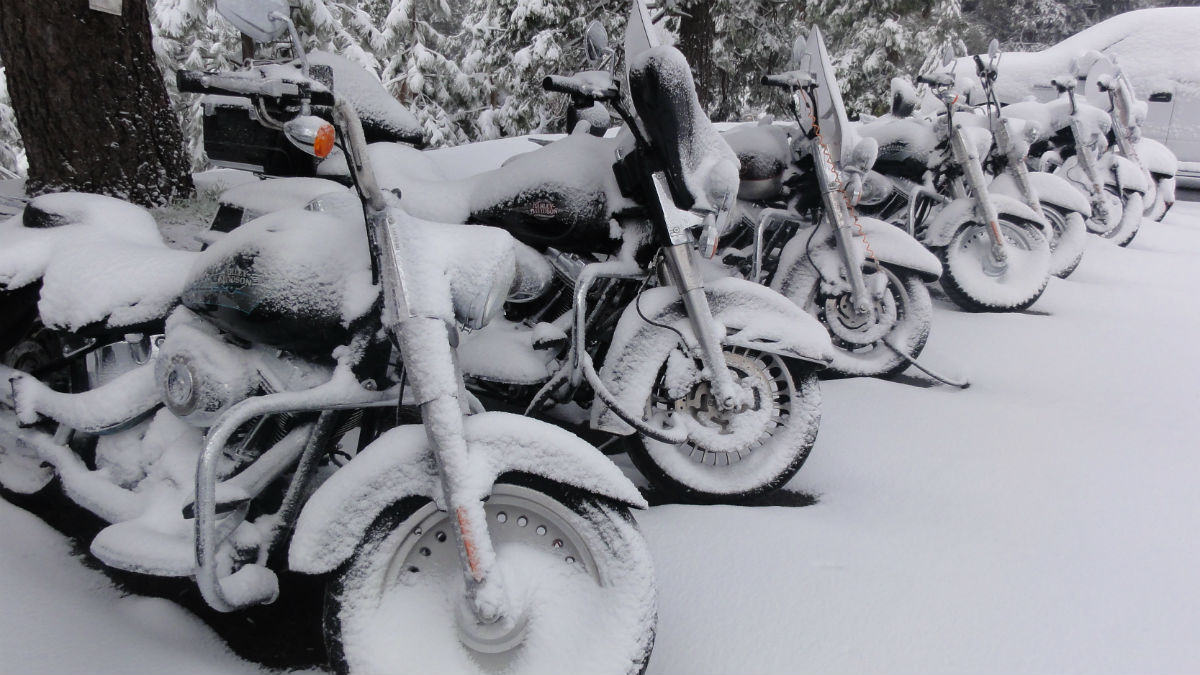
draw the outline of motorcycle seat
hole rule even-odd
[[[165,244],[152,215],[143,208],[115,198],[79,193],[57,193],[34,198],[22,213],[0,224],[0,287],[18,289],[41,280],[38,309],[44,324],[74,331],[98,324],[110,328],[136,325],[163,318],[177,302],[195,253],[171,249]]]

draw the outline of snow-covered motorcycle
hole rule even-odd
[[[1179,162],[1174,154],[1159,141],[1142,136],[1141,128],[1147,113],[1147,103],[1136,99],[1132,85],[1118,64],[1103,54],[1094,51],[1085,53],[1076,61],[1076,74],[1086,73],[1084,80],[1085,93],[1090,103],[1109,112],[1111,119],[1110,142],[1121,155],[1141,167],[1147,180],[1144,215],[1160,222],[1175,201],[1175,178]]]
[[[942,260],[941,286],[954,302],[968,311],[1017,311],[1033,305],[1048,283],[1051,256],[1043,218],[1018,199],[991,191],[982,163],[993,143],[990,132],[973,111],[959,111],[960,95],[952,74],[941,72],[924,75],[918,79],[932,88],[943,111],[927,119],[914,115],[912,86],[904,81],[892,81],[893,113],[861,126],[860,133],[879,142],[879,157],[866,180],[871,198],[860,199],[858,211],[901,226]]]
[[[820,396],[815,370],[829,362],[832,347],[821,325],[782,296],[758,284],[719,275],[706,279],[695,248],[723,225],[737,189],[737,159],[701,111],[686,62],[677,50],[657,43],[648,10],[635,3],[624,41],[632,110],[621,99],[621,88],[611,71],[597,70],[545,79],[545,89],[570,95],[576,109],[587,111],[600,104],[614,107],[627,123],[617,138],[596,137],[584,123],[567,137],[508,160],[501,168],[454,181],[428,179],[411,149],[391,148],[385,185],[402,190],[409,213],[435,221],[491,224],[505,229],[529,246],[518,249],[533,282],[505,305],[505,318],[464,336],[458,351],[468,388],[490,406],[519,411],[567,425],[617,451],[624,449],[655,487],[685,499],[712,502],[744,499],[780,487],[800,469],[814,442],[819,424]],[[608,39],[593,27],[588,38],[597,52]],[[321,208],[333,208],[336,196],[318,198]]]
[[[856,214],[853,205],[862,193],[862,178],[874,163],[877,146],[873,139],[860,139],[849,124],[821,32],[815,27],[796,40],[792,58],[797,70],[762,77],[765,85],[787,89],[795,127],[765,122],[736,128],[723,135],[741,159],[740,223],[722,238],[722,259],[748,278],[769,285],[818,318],[827,329],[835,347],[829,370],[848,376],[891,376],[903,370],[920,354],[929,334],[933,311],[926,282],[936,281],[941,273],[940,261],[911,236],[883,221]]]
[[[207,603],[223,612],[275,600],[279,569],[328,576],[325,626],[331,662],[339,672],[538,671],[642,672],[655,636],[654,586],[649,553],[627,509],[646,504],[632,484],[592,446],[560,428],[506,413],[481,413],[464,390],[455,350],[460,325],[484,327],[510,292],[526,284],[511,236],[495,228],[427,223],[404,212],[403,198],[380,189],[357,114],[347,100],[297,69],[258,68],[232,73],[179,73],[180,90],[267,100],[293,112],[282,128],[295,145],[319,157],[341,142],[348,156],[362,217],[355,219],[297,210],[277,212],[241,226],[199,254],[166,249],[148,213],[118,200],[75,193],[35,198],[22,216],[0,225],[0,275],[9,289],[40,281],[39,328],[24,338],[48,356],[34,374],[5,365],[0,372],[0,479],[9,490],[34,491],[56,476],[67,496],[111,523],[92,540],[91,552],[107,565],[150,575],[194,577]],[[252,38],[273,39],[289,28],[283,1],[222,0],[221,12]],[[333,108],[336,126],[306,113],[313,104]],[[89,452],[76,452],[84,436],[98,437]],[[134,332],[164,323],[162,336]],[[418,413],[422,424],[393,424]],[[106,342],[109,333],[128,334],[123,341]]]
[[[1012,196],[1022,201],[1044,219],[1049,227],[1046,231],[1051,249],[1051,273],[1060,278],[1067,278],[1081,262],[1086,243],[1087,231],[1086,220],[1091,214],[1091,206],[1066,179],[1045,172],[1028,170],[1027,161],[1031,144],[1039,138],[1042,129],[1030,121],[1003,114],[994,90],[1000,57],[998,41],[994,39],[990,43],[987,63],[978,54],[974,57],[978,82],[986,97],[982,107],[994,139],[994,146],[985,161],[985,168],[996,177],[988,187],[994,193]]]
[[[717,501],[746,498],[781,486],[802,466],[814,442],[819,423],[820,396],[815,370],[830,361],[831,345],[821,325],[782,296],[758,284],[729,277],[705,278],[697,259],[697,242],[712,242],[725,221],[737,190],[737,159],[700,109],[688,64],[675,48],[658,43],[648,10],[638,2],[630,16],[624,45],[631,110],[621,100],[619,85],[604,71],[546,78],[546,89],[611,106],[627,122],[621,134],[611,139],[594,137],[583,125],[565,139],[510,160],[504,167],[460,182],[428,187],[474,205],[461,219],[503,225],[523,241],[542,249],[553,273],[528,302],[507,306],[508,322],[468,335],[461,350],[469,386],[490,401],[516,401],[530,412],[566,420],[583,406],[582,426],[604,434],[605,441],[628,436],[627,449],[636,466],[656,485],[692,500]]]
[[[1076,76],[1064,75],[1053,80],[1052,84],[1060,94],[1059,98],[1046,103],[1027,101],[1007,105],[1000,114],[1005,117],[1025,120],[1042,130],[1040,138],[1030,146],[1030,159],[1036,169],[1053,173],[1067,180],[1089,199],[1092,214],[1086,222],[1089,231],[1124,245],[1128,244],[1140,228],[1147,182],[1145,174],[1137,164],[1115,152],[1106,139],[1113,123],[1109,114],[1076,96]]]

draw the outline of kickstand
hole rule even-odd
[[[911,356],[902,351],[896,347],[885,337],[882,341],[884,345],[903,358],[912,366],[931,378],[946,385],[961,389],[965,389],[970,386],[970,382],[966,381],[958,382],[945,377],[940,376],[919,363]]]

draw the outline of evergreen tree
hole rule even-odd
[[[467,142],[473,132],[468,111],[476,102],[475,97],[478,79],[463,71],[458,62],[463,35],[444,35],[442,29],[454,25],[451,7],[446,0],[394,0],[383,18],[379,42],[372,47],[384,57],[382,77],[389,90],[413,112],[422,126],[429,144],[435,146]]]
[[[24,149],[16,123],[15,115],[10,102],[7,90],[4,65],[0,62],[0,178],[9,177],[5,172],[21,176],[25,174],[27,167]]]
[[[710,117],[715,120],[732,120],[756,116],[779,97],[761,87],[761,75],[789,69],[792,43],[799,32],[805,3],[792,0],[692,0],[682,7],[685,13],[678,18],[679,47],[692,66],[700,99]]]
[[[888,105],[888,83],[895,76],[915,77],[937,55],[944,44],[961,34],[963,24],[959,0],[811,0],[807,9],[806,22],[820,27],[826,36],[849,113],[881,113]]]
[[[628,3],[618,0],[595,0],[584,4],[570,0],[474,0],[464,22],[467,37],[460,66],[477,84],[475,96],[480,111],[475,121],[475,138],[487,138],[561,129],[566,103],[562,96],[542,91],[541,83],[546,75],[572,73],[584,68],[582,40],[587,23],[598,18],[613,35],[621,35]]]
[[[239,32],[216,12],[213,0],[153,0],[151,7],[151,23],[154,34],[153,45],[159,65],[164,74],[172,106],[179,118],[193,170],[203,169],[207,161],[204,155],[202,137],[203,113],[200,96],[181,96],[176,88],[175,76],[176,70],[228,70],[236,67],[241,58],[241,44]]]

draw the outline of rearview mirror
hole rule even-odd
[[[987,52],[990,59],[994,61],[1000,54],[999,43],[997,39],[993,38],[989,43]]]
[[[276,16],[287,17],[289,9],[286,0],[216,0],[216,9],[219,14],[231,23],[241,32],[258,42],[271,42],[279,38],[288,30],[287,23]]]
[[[594,67],[602,62],[608,50],[609,46],[608,35],[602,24],[598,21],[594,20],[587,26],[585,33],[585,43],[586,57],[589,63]]]

